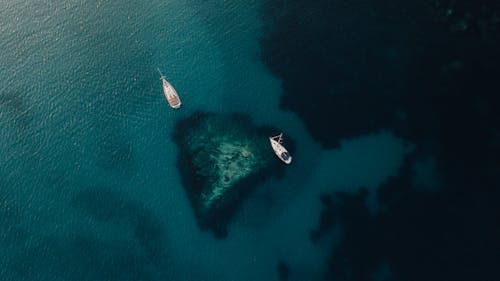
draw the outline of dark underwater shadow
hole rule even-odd
[[[81,191],[72,201],[72,206],[85,217],[91,220],[95,228],[70,231],[66,236],[37,236],[37,243],[23,245],[24,249],[11,259],[9,269],[21,280],[39,280],[49,277],[57,277],[68,280],[155,280],[170,270],[168,261],[166,236],[161,224],[155,216],[146,209],[122,195],[104,187],[93,187]],[[115,237],[108,235],[116,231]]]
[[[124,225],[132,227],[133,235],[149,259],[153,261],[157,259],[161,260],[163,254],[166,246],[165,234],[161,225],[156,217],[148,210],[120,194],[106,188],[93,187],[83,190],[73,199],[72,206],[82,211],[84,215],[90,216],[94,220],[119,227]]]
[[[9,121],[9,125],[13,124],[18,126],[23,131],[28,130],[30,126],[33,121],[33,114],[26,101],[19,92],[4,92],[0,94],[0,116],[3,116],[3,122]]]
[[[346,2],[266,1],[262,10],[267,32],[261,42],[263,62],[283,81],[282,107],[294,111],[304,122],[312,137],[328,150],[337,147],[341,138],[349,138],[384,129],[392,131],[398,136],[415,144],[415,152],[407,157],[399,174],[382,185],[377,194],[381,213],[371,214],[364,202],[365,193],[323,195],[319,202],[326,210],[319,216],[320,224],[311,234],[313,240],[320,239],[338,224],[342,226],[344,239],[334,248],[328,261],[327,280],[373,280],[375,272],[385,263],[389,264],[393,280],[467,280],[474,279],[495,280],[500,278],[493,261],[500,259],[500,243],[496,238],[500,233],[500,225],[494,217],[500,211],[495,198],[499,198],[500,176],[500,105],[498,76],[500,78],[499,33],[479,31],[479,27],[463,30],[453,28],[457,18],[439,14],[448,5],[459,13],[455,16],[492,14],[500,10],[498,5],[490,1],[442,1],[437,8],[429,1],[411,3],[387,0],[380,3]],[[436,168],[442,180],[440,190],[418,190],[414,188],[414,166],[417,159],[431,155],[436,160]],[[489,17],[465,19],[478,23]]]

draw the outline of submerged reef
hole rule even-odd
[[[178,166],[180,170],[184,187],[194,210],[200,229],[211,229],[217,237],[221,238],[227,236],[227,224],[246,194],[259,182],[264,180],[273,175],[282,175],[283,166],[275,156],[269,144],[268,136],[279,131],[270,128],[253,126],[249,118],[242,115],[221,115],[202,112],[198,112],[188,118],[180,121],[176,126],[174,140],[179,148]]]

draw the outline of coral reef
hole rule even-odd
[[[283,168],[273,154],[268,142],[268,136],[277,131],[270,128],[254,128],[249,119],[241,115],[220,115],[198,112],[190,117],[179,122],[176,127],[174,139],[179,148],[179,157],[178,164],[181,172],[183,183],[197,218],[199,225],[202,229],[212,229],[217,237],[225,237],[227,233],[227,224],[243,197],[258,182],[264,180],[274,174],[279,175]]]

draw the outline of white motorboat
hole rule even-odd
[[[279,133],[281,134],[275,136],[269,137],[269,138],[272,148],[277,156],[280,160],[287,164],[290,164],[292,160],[292,157],[285,147],[282,145],[283,133]]]
[[[168,103],[172,108],[176,109],[180,108],[180,107],[182,103],[180,99],[178,94],[172,85],[166,80],[165,76],[161,73],[160,69],[157,70],[160,74],[160,79],[162,83],[163,92]]]

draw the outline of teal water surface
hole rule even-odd
[[[314,280],[323,275],[326,250],[335,241],[324,241],[325,245],[311,244],[308,233],[317,225],[320,206],[317,196],[323,191],[355,189],[362,185],[372,189],[398,169],[403,157],[412,147],[386,131],[344,142],[339,150],[323,151],[307,134],[300,120],[293,114],[279,109],[280,83],[259,60],[259,39],[262,33],[259,1],[91,1],[48,1],[32,2],[2,0],[0,14],[0,230],[0,274],[2,280],[278,280],[277,262],[284,259],[290,268],[290,280]],[[230,227],[228,239],[219,240],[198,229],[176,167],[177,149],[170,138],[176,121],[198,110],[226,113],[248,113],[256,124],[278,127],[297,142],[297,153],[284,178],[263,183],[247,200]],[[180,94],[184,104],[182,109],[172,112],[162,96],[157,66],[161,69]]]

